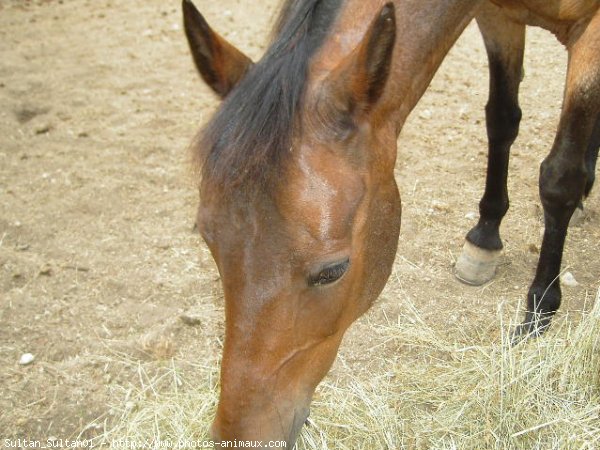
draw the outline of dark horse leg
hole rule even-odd
[[[595,178],[596,165],[600,148],[600,115],[596,118],[596,123],[586,153],[585,161],[587,173],[587,177],[584,195],[586,198],[590,193],[594,184]]]
[[[586,152],[585,161],[587,173],[586,188],[585,186],[584,197],[585,199],[590,193],[595,180],[595,173],[598,154],[600,147],[600,116],[596,119],[596,123]],[[573,226],[583,222],[585,217],[583,199],[579,203],[570,221],[570,226]]]
[[[525,26],[515,23],[504,17],[496,6],[489,4],[482,8],[476,17],[488,53],[490,79],[489,98],[486,107],[486,120],[488,139],[488,160],[486,184],[484,194],[479,204],[480,216],[478,223],[467,235],[464,249],[456,264],[456,275],[461,281],[473,285],[480,285],[490,280],[495,274],[497,258],[503,246],[499,232],[501,222],[509,207],[507,184],[507,177],[510,148],[518,134],[521,112],[518,102],[519,85],[522,78],[522,70],[525,35]]]
[[[600,60],[600,14],[596,14],[579,37],[569,48],[569,62],[564,100],[557,134],[550,152],[541,165],[540,174],[540,196],[544,210],[545,230],[536,274],[528,294],[528,309],[524,323],[515,330],[514,340],[518,340],[525,336],[541,334],[549,325],[553,315],[560,306],[561,296],[559,276],[564,245],[570,219],[574,211],[593,181],[593,165],[597,150],[597,123],[600,110],[600,72],[597,65]]]

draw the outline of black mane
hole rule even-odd
[[[229,94],[201,134],[197,156],[202,167],[202,176],[205,181],[218,184],[225,194],[241,192],[248,193],[261,188],[268,188],[281,172],[282,163],[290,151],[292,135],[295,128],[299,126],[297,113],[301,107],[306,85],[310,58],[322,44],[335,18],[343,0],[285,0],[274,31],[272,43],[262,58]]]

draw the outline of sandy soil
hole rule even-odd
[[[173,363],[189,378],[194,376],[194,363],[214,364],[220,352],[223,327],[222,298],[217,274],[208,252],[192,229],[197,194],[187,166],[189,140],[216,107],[216,100],[195,74],[181,28],[179,1],[3,0],[0,4],[0,388],[0,437],[94,436],[102,428],[88,423],[109,423],[128,386],[141,383],[140,366],[147,374]],[[400,247],[391,279],[376,306],[351,329],[330,377],[386,369],[372,358],[386,340],[373,327],[414,305],[423,319],[442,332],[459,336],[466,330],[476,330],[481,339],[498,339],[497,310],[509,318],[523,299],[535,267],[542,229],[537,189],[538,166],[552,142],[561,101],[566,54],[552,36],[540,30],[530,30],[521,100],[524,116],[520,136],[514,147],[510,174],[511,210],[504,224],[505,260],[495,281],[479,289],[456,283],[451,270],[482,193],[485,158],[484,106],[487,95],[486,59],[476,28],[471,25],[451,53],[401,135],[397,172],[404,208]],[[255,59],[262,53],[276,0],[196,0],[196,4],[215,28]],[[600,286],[599,190],[588,200],[588,219],[569,234],[564,264],[580,284],[564,290],[563,312],[580,310]],[[385,347],[391,363],[418,364],[418,356],[397,345]],[[35,356],[34,363],[22,367],[17,361],[27,351]]]

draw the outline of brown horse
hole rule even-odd
[[[490,60],[490,98],[486,109],[489,140],[489,160],[485,192],[480,204],[480,222],[468,233],[464,251],[456,266],[458,277],[478,285],[494,275],[496,257],[502,246],[498,227],[509,206],[506,185],[509,149],[516,136],[521,115],[517,98],[521,74],[526,24],[548,28],[566,45],[570,56],[562,115],[555,142],[540,171],[540,193],[545,213],[545,231],[537,272],[529,292],[527,316],[515,336],[542,332],[561,302],[558,277],[566,232],[571,215],[591,188],[600,138],[600,3],[595,0],[395,0],[286,0],[270,48],[256,64],[212,30],[189,0],[183,2],[185,29],[196,65],[204,80],[224,101],[193,147],[202,170],[197,224],[218,266],[224,288],[226,323],[219,403],[211,434],[218,440],[285,440],[291,448],[307,415],[314,390],[333,362],[346,328],[373,304],[389,276],[397,249],[401,209],[394,173],[397,137],[408,115],[425,90],[447,52],[473,17],[477,19]]]

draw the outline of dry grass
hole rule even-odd
[[[303,429],[298,448],[321,449],[437,448],[442,449],[591,449],[600,447],[600,291],[593,310],[576,319],[564,318],[556,323],[554,329],[543,338],[513,347],[507,346],[508,334],[504,334],[502,342],[467,346],[454,342],[413,316],[399,317],[397,323],[384,325],[388,341],[419,352],[419,358],[412,358],[413,364],[401,366],[397,363],[386,372],[364,379],[349,377],[336,381],[325,379],[313,400],[310,425]],[[216,364],[209,367],[195,366],[201,378],[186,380],[172,364],[152,379],[139,367],[139,388],[128,392],[124,401],[115,406],[116,418],[113,427],[107,427],[98,441],[107,443],[122,437],[136,442],[158,440],[176,442],[180,439],[204,439],[216,403],[218,371]],[[479,342],[478,336],[464,336],[465,342]],[[511,324],[500,323],[503,330],[511,330]]]

